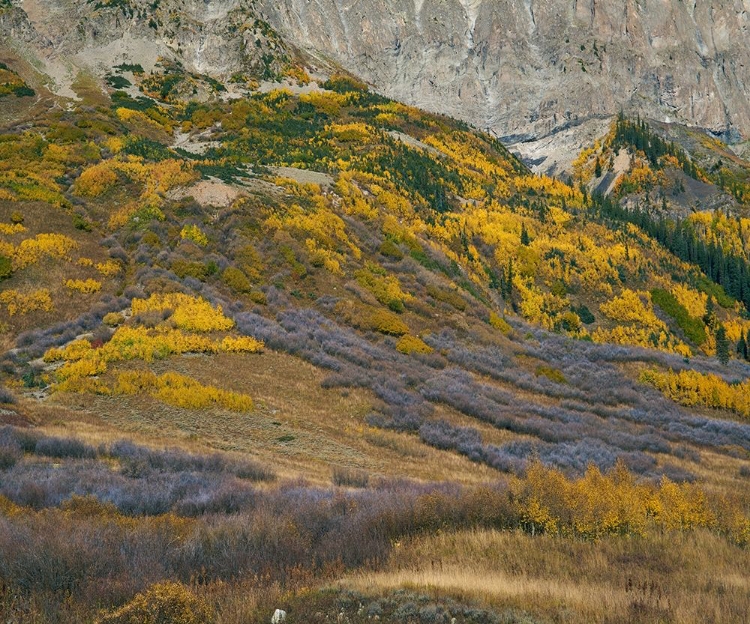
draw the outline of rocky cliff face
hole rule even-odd
[[[650,117],[700,126],[734,141],[750,135],[750,0],[447,0],[261,0],[262,11],[279,31],[303,47],[319,51],[369,81],[389,95],[430,110],[443,112],[492,129],[510,141],[537,139],[584,120],[611,116],[621,108]]]
[[[63,95],[74,95],[69,87],[82,68],[101,76],[118,63],[137,63],[150,72],[159,57],[178,61],[190,72],[226,78],[237,72],[246,72],[260,76],[279,69],[288,55],[285,45],[272,29],[260,21],[252,6],[253,0],[221,0],[214,2],[199,0],[13,0],[11,7],[0,11],[0,47],[4,42],[49,77],[52,90]]]
[[[148,69],[159,55],[180,59],[190,71],[224,77],[249,68],[259,72],[285,54],[284,44],[255,20],[259,15],[270,23],[286,42],[348,69],[391,97],[434,111],[446,113],[493,131],[539,162],[564,144],[572,154],[579,142],[602,131],[607,119],[620,110],[705,128],[732,142],[750,138],[750,0],[444,0],[155,0],[13,0],[15,9],[0,10],[0,44],[6,38],[55,79],[61,91],[79,66],[102,69],[114,62],[138,62]]]

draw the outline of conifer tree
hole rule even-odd
[[[737,344],[737,352],[738,356],[746,360],[748,355],[748,349],[746,339],[744,335],[745,334],[741,334]]]
[[[524,223],[523,223],[522,227],[520,241],[522,246],[528,246],[530,242],[530,238],[527,230]]]
[[[716,355],[718,360],[725,365],[728,363],[730,354],[729,349],[729,342],[727,338],[725,329],[723,325],[720,325],[716,332]]]

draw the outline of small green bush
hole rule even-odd
[[[663,312],[671,317],[682,330],[687,338],[696,345],[701,345],[708,339],[702,320],[690,316],[686,308],[682,306],[673,294],[663,289],[655,289],[651,291],[652,301],[661,308]]]
[[[122,314],[114,312],[110,312],[105,315],[102,320],[103,323],[108,326],[113,327],[117,326],[123,323],[125,319]]]
[[[252,289],[252,285],[244,273],[239,269],[235,267],[229,267],[222,273],[222,279],[226,285],[234,291],[240,293],[249,293]]]
[[[466,309],[467,305],[465,300],[456,292],[438,287],[434,285],[427,285],[427,293],[435,300],[447,303],[458,310],[463,311]]]
[[[364,324],[366,328],[388,335],[400,336],[408,333],[409,329],[407,325],[394,313],[386,310],[377,310],[369,315]]]
[[[262,305],[267,305],[267,298],[265,293],[256,289],[255,291],[250,292],[249,296],[252,301],[257,304]]]
[[[490,312],[489,321],[490,325],[501,332],[506,335],[510,334],[513,330],[511,326],[504,319],[494,312]]]
[[[381,245],[379,249],[379,253],[384,256],[396,260],[400,260],[404,258],[404,253],[400,249],[392,240],[386,239]]]
[[[567,380],[563,373],[559,370],[555,368],[549,366],[543,365],[537,366],[536,373],[535,373],[537,377],[543,376],[547,378],[556,383],[563,384],[568,384]]]
[[[174,260],[171,265],[171,269],[179,278],[192,277],[201,281],[205,281],[209,275],[208,267],[205,264],[198,262],[182,260]]]
[[[0,279],[8,278],[12,273],[12,263],[10,259],[4,256],[0,256]]]
[[[593,314],[590,310],[585,304],[582,304],[578,307],[571,308],[577,314],[583,324],[590,324],[595,322],[595,318]]]

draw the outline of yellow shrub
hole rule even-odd
[[[98,620],[96,624],[211,624],[213,618],[210,609],[205,601],[194,594],[184,585],[170,581],[154,584],[146,591],[137,595],[128,603],[110,614],[106,615]]]
[[[339,114],[341,106],[345,105],[348,98],[344,95],[332,92],[313,92],[302,94],[299,98],[300,102],[310,104],[315,107],[317,111],[321,112],[331,117],[335,117]]]
[[[114,361],[138,359],[149,362],[155,359],[162,359],[172,355],[187,353],[212,353],[218,350],[215,344],[209,339],[202,336],[187,334],[178,330],[160,331],[152,332],[142,327],[134,327],[125,325],[120,327],[102,349],[108,361]]]
[[[115,394],[131,395],[135,395],[154,390],[158,385],[158,378],[152,371],[127,371],[119,373],[113,389]]]
[[[76,340],[68,344],[61,352],[61,359],[69,361],[76,361],[82,359],[88,355],[91,350],[91,343],[87,340],[84,339],[80,340]]]
[[[31,239],[23,240],[14,251],[12,257],[13,266],[14,270],[22,269],[39,261],[43,256],[47,256],[58,259],[68,260],[70,252],[77,249],[78,245],[75,241],[64,235],[48,233],[42,233]]]
[[[225,352],[236,353],[254,353],[261,352],[264,346],[263,342],[250,337],[243,336],[235,337],[227,336],[222,341],[220,345],[220,349]]]
[[[0,234],[7,235],[12,235],[22,233],[26,231],[26,229],[21,223],[13,224],[0,223]]]
[[[125,319],[122,314],[114,312],[110,312],[105,315],[102,320],[103,323],[111,327],[114,327],[123,323]]]
[[[43,356],[43,360],[48,363],[59,361],[64,359],[64,349],[54,347],[47,350]]]
[[[122,268],[119,262],[110,259],[100,263],[97,263],[95,266],[96,270],[104,276],[107,277],[112,277],[120,273]]]
[[[221,306],[213,306],[202,298],[179,293],[169,293],[167,294],[154,294],[148,299],[134,299],[131,304],[133,315],[151,311],[175,310],[171,318],[177,327],[190,331],[207,332],[217,330],[228,330],[234,326],[234,322],[223,314]]]
[[[536,377],[543,376],[547,378],[556,383],[563,384],[568,383],[566,378],[563,373],[563,372],[556,368],[550,366],[544,365],[538,365],[535,372]]]
[[[180,235],[183,240],[189,240],[202,247],[205,247],[209,242],[207,237],[199,227],[191,224],[192,225],[185,225],[182,229]]]
[[[143,372],[125,372],[120,374],[114,388],[115,393],[122,394],[134,394],[147,393],[159,400],[178,407],[190,409],[203,409],[211,407],[222,407],[229,410],[242,412],[252,410],[253,406],[252,400],[249,396],[204,385],[188,377],[172,372],[168,372],[158,377],[149,371]]]
[[[73,376],[59,383],[56,388],[56,391],[80,394],[110,395],[111,391],[100,379],[92,377],[79,377]]]
[[[103,194],[117,183],[118,179],[109,162],[105,161],[96,164],[84,170],[74,184],[74,192],[78,195],[88,197],[97,197]]]
[[[713,527],[716,521],[703,491],[697,486],[689,484],[677,485],[664,477],[658,486],[647,482],[637,482],[621,462],[605,475],[593,465],[589,466],[584,476],[576,479],[567,479],[559,470],[548,468],[535,461],[528,467],[526,480],[521,485],[519,500],[524,523],[531,531],[554,532],[597,540],[606,534],[643,535],[650,521],[663,530],[682,531],[700,527]]]
[[[17,314],[25,314],[37,311],[50,312],[53,308],[53,304],[48,290],[44,289],[40,289],[27,292],[22,292],[15,290],[7,290],[0,293],[0,305],[6,305],[8,316],[12,317]]]
[[[490,325],[501,332],[506,335],[510,334],[513,330],[511,326],[507,322],[507,321],[494,312],[490,312],[489,321]]]
[[[73,342],[64,348],[51,348],[44,354],[44,361],[51,362],[63,360],[65,364],[57,370],[57,378],[60,383],[68,382],[67,388],[76,379],[103,374],[107,369],[109,363],[121,361],[140,360],[146,362],[186,353],[216,353],[221,352],[248,353],[257,353],[263,350],[263,343],[250,337],[226,337],[220,341],[215,341],[205,336],[184,332],[180,330],[164,329],[149,330],[141,326],[123,325],[117,329],[110,340],[98,349],[92,349],[88,341],[82,340]]]
[[[101,290],[102,286],[101,282],[92,279],[80,280],[67,279],[64,283],[67,288],[84,294],[92,294]]]
[[[314,239],[307,239],[305,242],[308,252],[311,265],[317,267],[323,267],[331,273],[335,275],[343,276],[343,272],[341,268],[341,264],[345,258],[343,255],[321,247]]]
[[[372,138],[372,129],[364,123],[349,123],[347,124],[333,124],[327,127],[327,130],[331,132],[336,139],[343,142],[349,142],[366,143]]]
[[[656,520],[664,529],[683,531],[693,529],[697,527],[708,527],[713,525],[715,520],[708,506],[705,495],[699,487],[689,483],[677,484],[671,481],[666,477],[662,477],[659,489],[657,502],[654,508],[654,515]]]
[[[666,327],[660,330],[655,330],[645,327],[641,327],[634,325],[619,325],[608,330],[600,327],[595,330],[591,336],[593,341],[599,343],[608,343],[639,346],[678,353],[687,357],[691,356],[691,349],[677,340],[668,333]]]
[[[240,293],[249,293],[252,289],[252,285],[245,274],[238,268],[231,266],[226,268],[222,274],[222,281],[234,291]]]
[[[362,324],[366,328],[374,330],[384,334],[391,335],[400,336],[408,333],[409,329],[407,325],[395,314],[389,311],[383,310],[379,310],[369,314]]]
[[[118,118],[122,121],[126,122],[134,120],[141,121],[147,121],[146,116],[141,112],[126,108],[122,107],[118,107],[115,112]]]
[[[712,374],[704,374],[691,370],[661,372],[653,369],[647,369],[640,374],[640,381],[650,384],[660,390],[671,399],[686,406],[701,406],[717,409],[726,409],[745,417],[750,417],[750,379],[738,384],[729,384],[720,377]]]
[[[428,345],[418,337],[407,335],[403,335],[396,344],[396,349],[400,352],[406,354],[411,354],[415,353],[428,354],[433,352],[433,348]]]
[[[600,310],[606,317],[619,322],[635,323],[640,325],[644,325],[648,327],[661,325],[661,321],[656,317],[650,305],[650,297],[648,293],[639,293],[625,288],[620,295],[609,301],[600,305]],[[644,304],[643,299],[648,301],[648,307]]]
[[[670,290],[677,300],[688,312],[691,317],[697,318],[701,318],[706,314],[707,294],[699,292],[679,283]]]
[[[112,154],[116,154],[120,152],[123,148],[125,144],[125,140],[120,137],[108,137],[103,143]]]
[[[371,263],[367,263],[366,267],[355,272],[355,276],[359,284],[372,293],[379,302],[387,306],[393,311],[400,312],[404,310],[404,303],[410,302],[413,298],[410,294],[403,291],[400,286],[399,279],[392,275],[388,275],[386,271],[377,265]]]
[[[92,350],[89,355],[77,361],[67,362],[56,371],[57,378],[61,382],[100,375],[107,371],[107,362],[100,352],[100,350]]]

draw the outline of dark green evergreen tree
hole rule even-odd
[[[738,356],[746,360],[748,356],[748,348],[745,336],[741,334],[737,344],[737,348],[736,348]]]
[[[527,230],[524,223],[523,225],[522,223],[522,227],[520,239],[521,245],[526,246],[528,246],[530,242],[530,238]]]
[[[709,295],[706,306],[706,310],[702,320],[706,326],[710,329],[714,329],[716,322],[716,318],[714,308],[714,304],[713,297]]]
[[[728,363],[730,356],[730,346],[727,338],[725,329],[723,325],[720,324],[716,332],[716,355],[718,360],[725,365]]]

